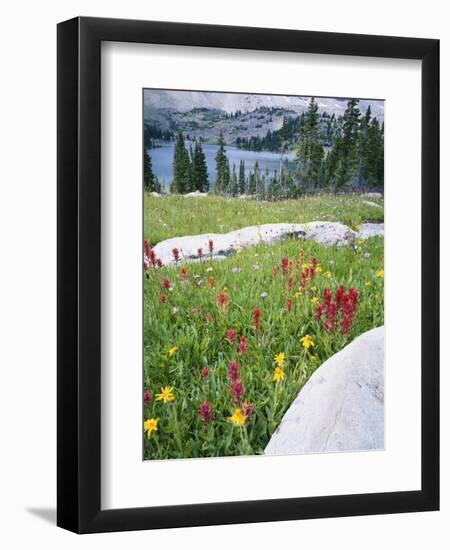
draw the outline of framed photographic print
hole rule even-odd
[[[58,24],[58,525],[79,533],[437,510],[439,502],[439,40],[80,17]]]

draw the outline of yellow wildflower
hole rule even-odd
[[[371,281],[366,281],[365,285],[366,287],[370,287],[372,285]]]
[[[319,300],[317,300],[319,299],[315,296],[311,298],[311,303],[313,304],[317,304]]]
[[[170,358],[172,358],[174,354],[178,351],[178,347],[176,346],[173,347],[168,350],[169,359]]]
[[[301,267],[303,268],[301,269],[307,269],[311,266],[307,263],[303,263]]]
[[[232,416],[228,417],[228,419],[233,425],[238,426],[242,426],[245,424],[246,418],[244,413],[242,409],[240,408],[236,408],[233,413]]]
[[[385,277],[384,276],[384,269],[380,269],[382,270],[379,270],[375,273],[376,277],[381,278]]]
[[[158,419],[157,419],[152,418],[145,421],[144,422],[144,434],[146,431],[147,435],[147,438],[150,439],[151,433],[158,430]]]
[[[330,278],[332,277],[332,273],[330,271],[326,271],[324,274],[325,277]]]
[[[322,272],[322,268],[320,264],[317,264],[316,269],[316,273],[318,273]]]
[[[275,356],[274,359],[275,364],[279,367],[283,367],[285,363],[285,353],[283,352],[281,352]]]
[[[301,296],[302,293],[300,291],[296,291],[298,292],[295,292],[294,297],[298,300]]]
[[[317,357],[314,355],[310,355],[310,358],[311,362],[315,363],[316,361],[317,363]]]
[[[173,387],[166,386],[161,388],[161,393],[157,394],[156,395],[156,401],[162,401],[165,403],[167,403],[175,400],[175,397],[173,393]]]
[[[285,378],[285,374],[282,368],[278,367],[276,367],[274,371],[273,380],[274,382],[278,382],[283,380]]]
[[[317,287],[315,286],[311,286],[310,289],[313,293],[314,292],[317,290]]]
[[[315,345],[313,341],[311,336],[307,334],[301,338],[300,337],[300,342],[302,346],[306,349],[309,349],[310,347]]]

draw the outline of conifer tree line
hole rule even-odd
[[[219,136],[215,159],[216,175],[214,193],[231,196],[249,195],[270,200],[285,198],[296,198],[307,192],[330,192],[363,191],[374,189],[382,190],[384,186],[384,125],[371,115],[370,105],[363,115],[358,107],[359,101],[355,99],[349,100],[343,116],[337,119],[334,114],[320,113],[315,98],[311,98],[307,111],[295,118],[285,117],[279,131],[267,133],[273,145],[277,140],[295,140],[295,161],[285,160],[277,171],[271,173],[261,169],[257,160],[249,172],[242,159],[239,164],[230,166],[223,134]],[[205,155],[200,141],[191,142],[187,148],[183,134],[179,132],[175,142],[173,162],[173,178],[170,188],[170,192],[183,194],[194,191],[208,192],[210,188]],[[161,192],[161,186],[153,174],[150,156],[144,151],[144,184],[146,190]],[[241,140],[235,144],[246,149],[249,141]]]

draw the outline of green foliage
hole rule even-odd
[[[153,432],[150,439],[144,438],[144,459],[156,459],[261,454],[284,414],[302,387],[318,366],[360,334],[383,323],[383,279],[375,275],[383,265],[383,239],[375,238],[357,243],[355,247],[328,248],[310,241],[291,240],[269,246],[260,245],[243,251],[221,262],[206,260],[200,263],[185,263],[186,273],[181,274],[181,265],[149,270],[144,281],[144,387],[153,396],[144,408],[144,418],[158,418],[158,431]],[[320,322],[314,320],[315,299],[321,299],[325,287],[334,292],[340,284],[358,289],[359,295],[358,308],[349,334],[343,335],[337,331],[327,333]],[[231,360],[237,360],[241,379],[245,390],[243,398],[252,404],[253,414],[247,417],[243,427],[235,426],[228,420],[237,405],[232,399],[227,372]],[[298,291],[300,263],[316,257],[321,267],[304,292]],[[236,352],[236,341],[231,343],[225,338],[229,329],[246,338],[249,348],[241,356]],[[281,352],[285,353],[284,380],[274,383],[274,357]],[[212,406],[212,421],[204,425],[198,417],[199,405],[206,401]],[[165,386],[173,387],[174,401],[167,403],[156,401],[155,396]],[[229,299],[229,307],[222,311],[216,304],[217,294],[225,289]],[[256,306],[261,312],[261,327],[256,331],[252,323],[252,311]],[[300,345],[300,338],[307,334],[313,338],[314,346],[307,350]],[[289,273],[283,274],[279,268],[283,257],[289,258],[292,263]],[[294,277],[295,285],[290,291],[286,283],[289,276]],[[171,291],[163,289],[163,279],[169,279]],[[291,312],[285,308],[288,296],[292,301]],[[200,376],[203,368],[209,369],[206,377]],[[168,350],[175,347],[177,351],[170,357]],[[274,266],[280,270],[276,276],[272,272]],[[160,299],[161,294],[168,296],[163,303]],[[206,223],[201,232],[209,231]],[[180,218],[181,208],[174,213]],[[214,276],[214,287],[209,283]]]
[[[228,158],[226,155],[225,147],[225,143],[222,132],[220,134],[218,144],[218,148],[215,159],[216,161],[216,176],[215,189],[216,193],[222,194],[227,192],[229,188],[230,178],[230,171]]]
[[[161,188],[160,184],[153,172],[152,163],[151,158],[146,149],[144,149],[143,154],[143,163],[144,185],[144,190],[148,192],[160,192]]]
[[[171,192],[182,194],[191,191],[191,181],[192,173],[191,171],[189,154],[185,146],[183,134],[180,132],[177,137],[174,150],[173,169],[173,178],[171,186]]]
[[[303,123],[300,130],[300,135],[296,158],[299,183],[302,188],[311,189],[316,189],[320,184],[320,179],[322,171],[322,160],[324,156],[324,151],[320,141],[319,126],[318,106],[313,96],[312,97]]]

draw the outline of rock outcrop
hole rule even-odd
[[[265,450],[265,455],[283,455],[326,452],[376,450],[384,448],[384,327],[379,327],[364,333],[324,363],[316,370],[285,414],[280,424],[272,436]]]

